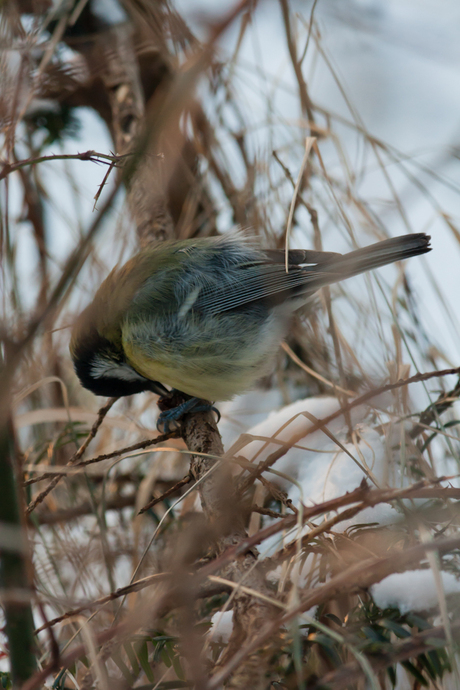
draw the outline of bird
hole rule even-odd
[[[289,250],[287,265],[285,250],[260,248],[257,238],[234,232],[215,237],[167,241],[146,246],[125,264],[114,268],[98,289],[93,300],[75,321],[72,330],[70,349],[75,371],[82,385],[97,395],[120,398],[148,390],[164,398],[179,390],[187,400],[172,410],[166,410],[159,416],[159,427],[168,430],[170,422],[179,420],[185,412],[213,408],[213,403],[227,400],[252,388],[258,379],[272,371],[279,346],[288,333],[294,312],[310,302],[320,288],[391,263],[429,252],[431,238],[423,233],[409,234],[381,241],[345,254],[312,250]]]

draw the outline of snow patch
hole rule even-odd
[[[374,600],[380,608],[394,607],[399,609],[402,614],[412,611],[418,611],[430,609],[438,604],[438,592],[432,570],[415,570],[402,573],[395,573],[387,577],[379,583],[371,587],[371,593]],[[444,594],[448,595],[460,592],[460,583],[452,573],[441,572]]]

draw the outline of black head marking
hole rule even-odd
[[[145,391],[150,391],[162,396],[168,393],[167,389],[160,383],[148,379],[140,374],[127,362],[122,349],[117,347],[107,339],[99,335],[95,329],[91,329],[90,333],[86,333],[84,337],[72,346],[72,357],[75,371],[82,385],[96,395],[111,397],[119,397],[131,395]]]

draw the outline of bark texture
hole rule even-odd
[[[241,499],[238,495],[232,478],[231,465],[225,458],[221,437],[212,413],[199,413],[185,417],[182,427],[182,435],[190,451],[224,457],[223,461],[212,474],[199,484],[199,491],[203,510],[209,522],[219,536],[216,545],[217,554],[221,553],[227,548],[238,544],[247,536],[242,512]],[[276,613],[276,608],[263,600],[237,588],[233,595],[233,631],[221,665],[246,643],[255,637],[266,622],[272,619]],[[257,550],[253,549],[241,555],[221,571],[220,575],[229,580],[273,599],[274,593],[268,585],[258,559]],[[268,687],[269,680],[267,676],[272,646],[268,645],[265,649],[249,656],[228,682],[226,687],[235,689],[250,688],[256,690],[263,690]],[[191,455],[191,472],[197,481],[210,472],[218,461],[201,455]]]

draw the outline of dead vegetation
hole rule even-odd
[[[404,266],[323,292],[311,316],[299,315],[273,375],[243,422],[234,407],[224,407],[221,427],[232,440],[225,449],[212,413],[189,414],[178,431],[160,436],[155,429],[157,409],[153,395],[99,403],[78,385],[68,357],[68,326],[111,267],[147,242],[216,234],[236,224],[251,228],[265,244],[283,248],[292,219],[291,241],[319,249],[347,249],[390,236],[395,217],[408,233],[428,229],[412,226],[411,197],[422,197],[458,241],[460,231],[429,188],[432,180],[448,185],[446,176],[405,156],[368,132],[351,103],[349,120],[324,109],[310,98],[306,64],[322,59],[348,99],[323,46],[313,4],[297,15],[287,0],[280,0],[281,34],[296,85],[248,64],[240,54],[245,39],[255,40],[257,13],[267,8],[242,0],[216,19],[203,20],[200,41],[168,2],[115,4],[102,18],[93,0],[53,6],[46,0],[17,0],[5,4],[2,17],[1,166],[3,322],[2,341],[0,499],[1,594],[5,615],[0,661],[11,661],[12,673],[2,670],[2,687],[108,689],[328,688],[459,687],[456,652],[460,629],[455,581],[459,574],[458,406],[460,370],[441,349],[444,334],[431,332]],[[392,574],[429,570],[434,582],[435,602],[420,590],[427,607],[400,610],[374,588]],[[277,405],[319,400],[318,405],[288,408],[255,429],[251,421],[272,388],[280,391]],[[104,121],[112,143],[80,153],[78,136],[94,143],[91,130]],[[455,317],[439,296],[437,304],[447,331],[456,331]],[[379,200],[367,195],[362,180],[378,177]],[[218,46],[232,30],[237,36],[230,58]],[[231,633],[219,633],[219,616],[233,612]],[[291,100],[297,110],[288,122],[279,99]],[[325,487],[333,476],[339,477],[332,492]],[[29,548],[16,547],[27,533]],[[403,178],[408,200],[398,193]]]

